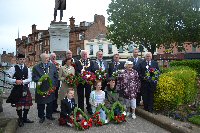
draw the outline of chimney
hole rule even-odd
[[[36,32],[36,25],[34,23],[32,26],[32,33]]]
[[[70,19],[69,17],[70,23],[70,27],[71,29],[75,27],[75,18],[73,18],[73,15]]]
[[[105,17],[103,15],[99,15],[95,14],[94,17],[94,22],[97,23],[102,23],[100,24],[105,25]]]

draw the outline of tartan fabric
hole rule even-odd
[[[21,106],[32,106],[33,105],[32,101],[32,97],[29,89],[27,92],[27,96],[25,97],[20,98],[18,102],[16,103],[16,107]]]

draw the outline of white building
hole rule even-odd
[[[103,54],[104,58],[109,59],[111,59],[115,53],[119,53],[121,61],[122,60],[126,60],[133,55],[132,52],[134,48],[134,43],[128,46],[123,49],[121,48],[117,49],[116,45],[113,45],[112,42],[111,42],[105,38],[100,38],[102,39],[94,39],[88,40],[84,40],[84,47],[86,51],[87,49],[89,56],[89,58],[96,58],[96,52],[100,50],[104,53]],[[143,53],[142,53],[143,55],[145,54]],[[141,53],[140,54],[141,56]]]

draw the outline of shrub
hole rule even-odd
[[[200,60],[183,60],[181,61],[176,61],[170,62],[170,67],[185,66],[187,66],[195,70],[197,70],[195,71],[199,74],[197,75],[200,75]]]
[[[156,92],[154,97],[155,103],[155,109],[158,110],[170,110],[175,109],[180,105],[186,104],[194,101],[197,95],[197,85],[196,81],[197,73],[192,69],[188,67],[172,67],[165,71],[165,73],[160,76]]]
[[[188,119],[188,121],[192,122],[194,124],[200,125],[200,116],[196,115],[197,116],[194,116]]]
[[[180,79],[177,79],[171,76],[171,74],[167,73],[160,75],[159,81],[158,83],[156,92],[154,97],[155,107],[156,110],[168,110],[176,108],[178,105],[182,104],[183,95],[184,85],[181,81]]]

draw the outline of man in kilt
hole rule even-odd
[[[7,81],[12,84],[14,86],[6,102],[9,103],[14,107],[16,107],[17,114],[19,118],[18,120],[18,124],[21,128],[24,124],[25,123],[33,123],[34,121],[29,120],[27,117],[28,111],[29,113],[30,106],[32,106],[32,99],[31,94],[29,90],[28,84],[31,82],[32,78],[31,70],[25,65],[25,61],[26,61],[25,55],[21,54],[18,54],[17,56],[18,64],[10,68],[7,73]],[[24,106],[24,108],[22,111],[22,107]]]

